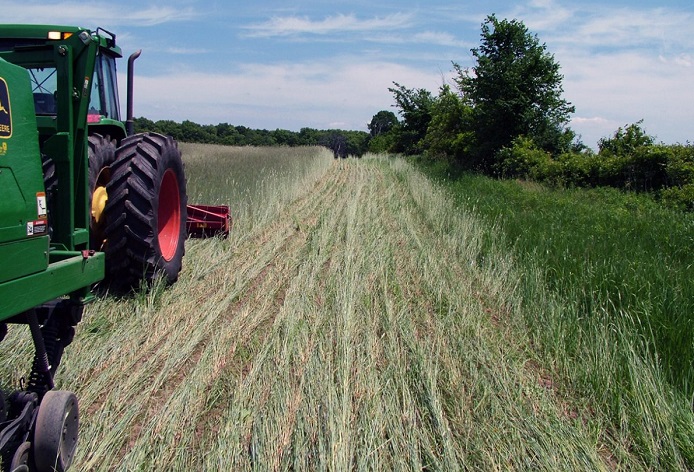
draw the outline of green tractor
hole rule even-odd
[[[54,26],[0,25],[0,340],[6,336],[8,324],[28,324],[35,350],[31,372],[18,391],[0,393],[0,453],[4,471],[64,471],[72,463],[78,436],[78,402],[73,392],[55,390],[53,379],[65,347],[71,343],[85,304],[94,298],[93,289],[124,292],[162,277],[171,284],[180,273],[186,235],[187,196],[184,170],[177,144],[172,138],[153,133],[132,134],[132,65],[139,52],[129,59],[127,121],[121,121],[116,79],[116,59],[122,57],[115,35],[102,29]]]

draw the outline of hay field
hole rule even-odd
[[[179,283],[124,299],[104,298],[89,306],[73,343],[66,352],[57,381],[59,388],[75,390],[81,403],[81,435],[73,471],[290,470],[590,470],[646,467],[589,407],[576,401],[534,354],[523,324],[514,261],[502,251],[488,251],[492,229],[470,214],[450,212],[447,197],[402,160],[374,156],[337,161],[320,148],[284,149],[242,149],[183,145],[191,202],[230,203],[236,221],[230,239],[189,240]],[[21,376],[31,357],[26,334],[14,328],[0,350],[3,378]],[[263,164],[279,158],[280,167]]]

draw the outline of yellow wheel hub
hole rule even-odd
[[[92,197],[91,214],[97,224],[101,222],[102,217],[106,203],[108,199],[108,195],[105,186],[98,186],[94,191]]]

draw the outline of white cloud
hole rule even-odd
[[[204,54],[209,52],[209,50],[202,48],[188,48],[173,47],[166,49],[167,53],[178,55],[191,55]]]
[[[424,31],[426,32],[416,33],[412,38],[412,42],[423,43],[433,45],[437,45],[455,47],[463,47],[467,45],[465,42],[461,41],[451,34],[440,32]]]
[[[442,84],[440,74],[424,72],[390,62],[366,62],[360,58],[341,58],[330,61],[274,64],[247,64],[235,73],[203,73],[191,71],[175,71],[156,77],[135,77],[135,115],[155,119],[189,120],[203,124],[225,122],[253,127],[272,129],[277,128],[294,129],[305,126],[326,129],[340,123],[341,128],[366,130],[366,125],[377,111],[392,108],[392,96],[388,90],[394,80],[413,87],[435,90]]]
[[[639,10],[628,8],[619,9],[602,9],[589,16],[572,30],[575,38],[565,37],[563,41],[571,41],[583,47],[601,48],[610,47],[615,49],[634,48],[639,48],[668,50],[674,48],[692,48],[694,44],[691,34],[692,15],[663,8],[644,10]]]
[[[31,2],[12,0],[4,0],[2,7],[2,15],[4,23],[27,23],[76,25],[88,27],[105,26],[110,27],[127,25],[132,26],[152,26],[169,22],[190,20],[198,15],[191,7],[185,8],[170,6],[152,6],[140,8],[125,9],[114,11],[114,4],[106,2],[91,2],[87,3],[71,2],[62,2],[55,4],[47,5],[43,2]]]
[[[546,0],[546,6],[540,9],[519,9],[518,14],[528,27],[549,43],[558,44],[569,44],[579,49],[594,48],[603,49],[656,48],[665,49],[674,48],[691,49],[694,45],[694,38],[691,34],[691,27],[694,17],[691,13],[671,8],[659,8],[615,7],[607,5],[575,4],[569,9],[558,5],[552,0]],[[545,39],[543,32],[549,33]]]
[[[316,35],[322,35],[349,32],[360,32],[389,30],[407,27],[411,22],[411,14],[397,13],[388,16],[365,19],[360,19],[353,15],[343,15],[329,16],[317,22],[306,17],[291,16],[281,17],[275,17],[263,23],[247,26],[248,37],[260,37],[289,36],[309,34]]]
[[[564,76],[565,97],[576,105],[576,117],[571,124],[572,128],[582,135],[585,143],[593,147],[599,138],[612,135],[616,128],[644,119],[644,125],[648,131],[664,142],[681,142],[691,138],[687,123],[691,123],[694,116],[690,104],[694,103],[694,89],[691,85],[691,69],[680,65],[676,60],[663,61],[656,55],[651,56],[638,51],[607,52],[600,54],[591,54],[572,51],[562,51],[559,58]],[[584,117],[599,117],[587,121]]]
[[[676,57],[673,60],[676,65],[684,67],[691,68],[693,64],[692,60],[692,56],[689,54],[681,54]]]
[[[527,26],[529,30],[535,33],[542,31],[550,31],[560,27],[567,21],[571,21],[576,12],[574,8],[568,8],[561,5],[556,0],[534,0],[527,6],[514,8],[507,16],[510,19],[516,19],[523,22]]]
[[[379,45],[395,46],[422,45],[428,47],[427,49],[420,49],[406,48],[401,50],[395,49],[389,49],[387,52],[388,57],[393,59],[428,60],[432,58],[441,59],[441,50],[436,48],[440,46],[452,48],[469,50],[473,45],[457,38],[451,34],[443,32],[423,31],[425,32],[413,33],[409,34],[403,33],[378,33],[366,34],[359,38],[362,41],[370,42]]]

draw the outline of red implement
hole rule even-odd
[[[232,222],[229,207],[222,205],[189,205],[187,207],[187,219],[186,224],[189,237],[201,238],[215,236],[228,237]]]

